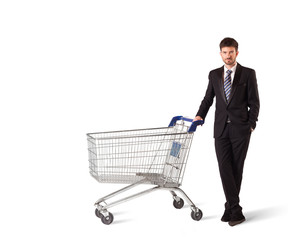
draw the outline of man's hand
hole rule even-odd
[[[199,116],[197,116],[192,120],[195,121],[202,120],[204,119]]]

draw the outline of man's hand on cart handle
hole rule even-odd
[[[199,116],[197,116],[193,119],[193,123],[195,121],[203,120],[204,119]]]

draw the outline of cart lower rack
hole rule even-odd
[[[114,206],[143,195],[160,189],[167,190],[172,194],[174,207],[179,209],[183,207],[184,203],[183,199],[177,196],[176,192],[180,192],[183,197],[190,206],[192,211],[190,216],[195,220],[200,220],[202,217],[202,211],[196,207],[184,191],[178,187],[181,186],[190,148],[195,130],[198,125],[202,125],[203,121],[191,122],[194,120],[180,116],[176,116],[171,121],[169,127],[161,128],[156,128],[122,131],[118,131],[87,134],[88,145],[89,165],[90,173],[98,182],[105,183],[124,183],[129,185],[119,190],[97,200],[95,203],[96,208],[95,213],[101,220],[105,224],[112,224],[114,216],[107,210]],[[156,186],[143,191],[110,203],[106,203],[107,200],[128,190],[135,187],[140,184],[151,184]],[[193,123],[188,127],[185,122]]]

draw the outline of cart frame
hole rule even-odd
[[[167,128],[158,128],[92,133],[87,134],[88,143],[89,163],[90,174],[99,182],[112,183],[128,183],[129,185],[120,189],[97,200],[94,205],[96,206],[95,213],[101,220],[105,224],[111,224],[114,218],[113,214],[108,211],[108,209],[117,205],[158,190],[167,190],[172,194],[174,207],[180,210],[184,205],[184,200],[175,193],[180,192],[182,196],[190,206],[192,219],[199,221],[202,217],[202,211],[197,207],[183,190],[178,187],[181,186],[192,141],[195,130],[198,125],[203,125],[203,121],[193,121],[192,119],[181,116],[175,116],[171,121]],[[105,202],[110,199],[142,184],[151,184],[155,186],[145,190],[109,203]],[[190,126],[187,125],[188,121]]]

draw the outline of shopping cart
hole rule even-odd
[[[171,121],[168,127],[133,130],[92,133],[87,133],[89,161],[89,168],[91,176],[101,183],[124,183],[129,185],[119,190],[99,199],[95,203],[95,213],[101,220],[104,224],[112,224],[114,216],[107,210],[114,206],[143,195],[160,189],[169,190],[173,197],[173,206],[178,209],[184,207],[184,200],[174,192],[179,191],[190,206],[192,219],[199,220],[202,218],[202,211],[196,207],[184,191],[179,188],[182,182],[183,177],[194,133],[198,125],[202,125],[204,121],[194,121],[191,119],[180,116],[176,116]],[[141,184],[152,184],[156,186],[109,203],[105,201],[109,199],[133,188]]]

